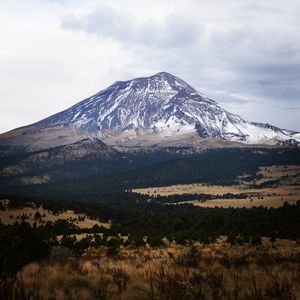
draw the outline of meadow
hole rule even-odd
[[[258,206],[271,207],[280,207],[286,202],[292,204],[300,200],[300,165],[294,165],[287,166],[283,165],[272,165],[259,168],[255,175],[244,174],[239,176],[232,185],[221,185],[197,183],[193,184],[172,185],[168,186],[133,189],[133,192],[151,196],[163,196],[191,194],[200,194],[215,195],[214,199],[203,201],[193,200],[183,202],[192,204],[201,207],[222,207],[226,208],[231,207],[237,208]],[[221,198],[217,197],[225,194],[240,195],[247,195],[247,197]]]
[[[300,245],[293,241],[277,240],[272,244],[269,239],[263,237],[261,245],[252,246],[244,243],[231,245],[226,237],[220,237],[217,242],[207,245],[199,243],[195,243],[185,246],[168,243],[161,247],[153,248],[147,245],[142,247],[122,247],[115,255],[109,255],[106,248],[88,249],[79,257],[63,248],[52,249],[51,255],[46,259],[26,265],[18,274],[14,280],[3,282],[1,288],[1,299],[95,299],[125,299],[129,300],[156,299],[192,300],[205,299],[282,299],[289,300],[300,299]]]

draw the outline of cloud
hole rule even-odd
[[[266,2],[249,0],[242,1],[236,0],[212,0],[208,1],[194,0],[173,0],[170,6],[170,1],[162,0],[143,1],[135,0],[43,0],[28,0],[25,5],[16,0],[0,2],[0,82],[0,95],[1,99],[0,116],[0,132],[36,121],[65,108],[106,87],[113,82],[143,76],[148,76],[159,71],[167,71],[182,78],[200,91],[219,102],[225,108],[250,120],[267,122],[283,128],[300,130],[299,110],[285,109],[289,107],[299,107],[300,101],[300,8],[298,0],[274,0]]]
[[[147,47],[164,48],[182,48],[196,43],[201,33],[200,25],[192,19],[188,19],[179,14],[171,14],[162,20],[157,20],[150,17],[140,21],[126,10],[118,10],[105,5],[98,5],[97,8],[90,12],[82,15],[70,15],[65,18],[62,23],[62,27],[70,30],[81,31],[98,36],[98,37],[110,39],[131,45],[136,44]]]
[[[300,89],[300,77],[296,75],[300,73],[300,53],[299,32],[292,32],[287,31],[279,32],[277,27],[266,29],[254,28],[254,26],[244,26],[241,28],[228,30],[220,32],[211,32],[211,39],[209,45],[211,51],[209,55],[213,59],[216,64],[221,63],[224,70],[230,70],[236,83],[235,89],[255,95],[259,95],[271,98],[275,101],[282,101],[282,99],[299,101]]]

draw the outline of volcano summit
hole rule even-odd
[[[38,122],[0,135],[0,145],[24,146],[35,149],[43,149],[73,143],[88,138],[97,138],[109,145],[124,146],[151,146],[155,145],[164,146],[198,145],[209,140],[214,141],[218,144],[228,142],[247,144],[286,145],[296,144],[300,143],[300,133],[289,131],[267,124],[247,121],[240,117],[225,110],[214,101],[196,90],[184,81],[177,77],[165,72],[161,72],[149,77],[138,78],[127,81],[118,81],[109,87],[63,111]]]

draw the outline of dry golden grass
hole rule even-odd
[[[264,176],[263,177],[263,178],[257,181],[257,183],[261,183],[264,182],[268,180],[279,180],[279,179],[284,182],[286,180],[282,178],[288,175],[290,177],[286,179],[287,183],[299,183],[300,170],[300,166],[296,165],[283,166],[281,165],[273,165],[275,166],[265,167],[260,167],[258,172],[256,173]],[[291,177],[295,176],[295,178]]]
[[[73,223],[77,226],[81,228],[92,228],[94,225],[103,226],[108,229],[111,225],[111,224],[107,222],[101,222],[98,220],[94,220],[83,214],[76,214],[74,211],[70,210],[65,211],[58,214],[54,214],[50,211],[46,210],[42,207],[37,208],[29,207],[25,207],[17,209],[12,209],[1,211],[0,209],[0,218],[2,223],[7,225],[8,224],[12,224],[15,222],[21,222],[22,215],[26,215],[26,222],[32,224],[36,222],[38,226],[43,224],[43,222],[51,221],[54,222],[60,219],[68,220]],[[38,210],[42,217],[42,222],[37,222],[34,218],[35,214]]]
[[[152,195],[153,196],[158,195],[165,196],[177,194],[213,194],[213,195],[229,193],[236,194],[241,193],[241,192],[238,186],[220,186],[216,185],[196,184],[184,184],[182,185],[175,185],[160,187],[152,187],[146,188],[134,189],[133,192],[144,194]]]
[[[246,207],[244,208],[258,207],[260,206],[277,208],[282,206],[286,202],[291,204],[295,203],[300,200],[300,196],[296,195],[286,195],[282,194],[277,196],[267,196],[265,195],[263,199],[256,197],[251,197],[251,199],[216,199],[202,202],[197,200],[193,201],[180,202],[183,203],[189,203],[195,206],[210,208],[218,207],[229,208],[241,208]]]
[[[257,189],[251,187],[254,183],[253,181],[249,182],[244,181],[245,175],[239,177],[239,184],[230,186],[211,185],[203,184],[196,184],[174,185],[162,187],[154,187],[135,189],[132,191],[143,194],[167,196],[177,194],[203,194],[220,195],[229,193],[232,194],[237,194],[246,193],[252,196],[248,199],[218,199],[201,202],[199,201],[195,201],[183,202],[193,204],[197,206],[206,207],[251,207],[255,206],[278,207],[282,206],[285,201],[289,202],[291,204],[296,203],[300,198],[300,166],[271,166],[269,167],[261,167],[257,173],[257,175],[263,175],[263,178],[255,181],[256,185],[272,180],[280,180],[280,185],[273,187],[268,187]]]
[[[121,249],[119,256],[115,257],[107,257],[105,248],[87,250],[81,258],[65,258],[61,260],[55,260],[51,259],[38,263],[29,264],[20,272],[18,281],[11,286],[8,292],[18,294],[19,287],[28,298],[11,298],[20,300],[25,299],[122,299],[126,300],[161,299],[185,300],[214,299],[231,299],[242,300],[273,299],[296,300],[300,295],[300,246],[291,241],[277,241],[274,249],[265,238],[262,246],[254,247],[248,245],[234,246],[225,243],[222,237],[219,242],[211,245],[196,244],[191,248],[171,244],[168,248],[154,249],[145,247],[134,249]]]

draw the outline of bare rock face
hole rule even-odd
[[[155,145],[166,146],[198,145],[210,139],[214,141],[226,141],[245,144],[289,145],[299,145],[300,139],[300,133],[288,131],[271,125],[246,121],[239,116],[231,113],[222,108],[213,100],[199,92],[182,80],[166,72],[162,72],[152,76],[125,81],[119,81],[102,91],[82,101],[66,110],[54,115],[34,124],[11,131],[0,136],[0,145],[24,146],[35,149],[42,149],[70,144],[88,138],[97,138],[109,145],[128,146],[151,146]]]

